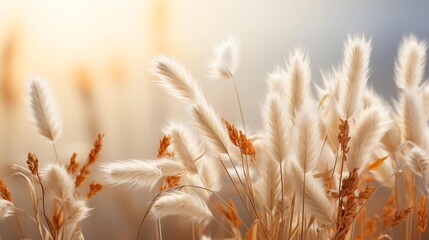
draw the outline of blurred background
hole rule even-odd
[[[10,185],[19,205],[24,206],[29,203],[28,193],[19,190],[19,180],[6,177],[11,173],[7,165],[14,163],[25,165],[27,152],[36,153],[42,163],[55,160],[51,145],[38,136],[28,119],[25,97],[25,79],[32,74],[47,78],[56,97],[63,116],[64,126],[63,134],[57,144],[59,157],[66,162],[73,152],[78,152],[80,161],[84,161],[98,132],[105,132],[105,144],[99,163],[117,159],[140,158],[155,158],[162,127],[170,119],[188,121],[184,106],[157,87],[148,73],[150,59],[160,53],[174,56],[190,68],[209,100],[220,115],[238,124],[239,117],[232,82],[208,80],[207,68],[214,44],[232,35],[241,42],[241,60],[236,80],[248,129],[255,131],[261,128],[259,109],[264,94],[266,73],[284,64],[289,52],[295,47],[305,48],[310,56],[314,83],[321,83],[321,70],[336,66],[342,59],[343,43],[348,34],[363,34],[372,39],[371,76],[369,84],[388,99],[396,96],[396,88],[393,81],[394,62],[401,39],[411,33],[422,39],[429,39],[428,16],[429,3],[422,1],[405,2],[387,1],[321,1],[191,0],[101,1],[37,0],[10,1],[0,0],[0,175]],[[129,239],[134,237],[141,217],[151,196],[143,191],[127,191],[122,188],[104,188],[89,204],[95,207],[90,218],[84,221],[83,231],[88,239]],[[4,239],[17,239],[19,235],[13,218],[0,223],[0,232]],[[177,232],[165,231],[165,239],[172,239],[181,231],[185,233],[191,229],[177,227]],[[146,239],[155,238],[151,230],[153,226],[149,223],[145,225]],[[26,233],[28,237],[35,236],[30,229]]]

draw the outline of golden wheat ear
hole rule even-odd
[[[235,38],[231,37],[223,41],[214,48],[214,57],[209,67],[210,67],[209,73],[213,79],[228,79],[233,78],[238,67],[239,59],[239,46],[238,42]]]
[[[52,142],[56,141],[61,134],[62,128],[62,122],[60,113],[57,107],[56,102],[51,91],[47,82],[43,79],[39,77],[30,77],[28,80],[28,101],[30,109],[30,118],[38,132],[41,136]]]

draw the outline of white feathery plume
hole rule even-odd
[[[239,45],[236,39],[232,37],[229,37],[214,48],[214,57],[210,65],[210,73],[213,79],[229,79],[234,77],[239,61]]]
[[[297,49],[290,54],[288,62],[286,67],[287,81],[286,79],[287,87],[287,105],[286,109],[287,109],[290,116],[294,119],[296,114],[304,105],[305,101],[310,95],[310,88],[311,72],[308,57],[304,51]]]
[[[383,99],[371,88],[367,88],[365,91],[363,98],[363,106],[365,109],[370,107],[375,106],[379,108],[385,108],[387,105]]]
[[[220,191],[222,184],[221,176],[221,172],[219,164],[219,162],[212,158],[208,157],[202,157],[197,163],[198,173],[201,178],[203,182],[205,187],[213,191]]]
[[[164,130],[165,134],[169,134],[171,137],[171,144],[174,149],[174,158],[178,160],[186,167],[189,172],[194,174],[198,172],[194,161],[204,153],[200,143],[196,138],[191,130],[180,124],[174,122],[170,122]]]
[[[290,178],[293,182],[296,190],[297,202],[301,202],[304,194],[304,205],[306,213],[314,217],[319,221],[323,223],[334,223],[335,205],[334,201],[330,201],[326,195],[324,188],[321,182],[314,178],[312,174],[305,174],[305,193],[304,190],[304,173],[302,168],[296,163],[292,161],[290,165]]]
[[[294,148],[293,153],[296,161],[304,171],[306,173],[311,170],[315,167],[319,159],[321,153],[322,147],[322,139],[320,138],[319,123],[317,112],[309,103],[302,110],[297,113],[295,121],[295,127],[293,133],[293,140]]]
[[[147,160],[140,160],[132,159],[134,160],[122,161],[116,161],[104,164],[101,169],[105,176],[106,181],[108,184],[119,185],[124,184],[131,188],[148,188],[152,189],[159,180],[164,176],[170,176],[183,174],[185,168],[178,163],[171,160],[163,159],[155,160],[151,161]]]
[[[417,146],[415,146],[409,150],[406,163],[410,166],[410,168],[416,175],[421,177],[425,177],[425,173],[427,172],[429,163],[429,154]]]
[[[267,140],[268,148],[272,159],[274,159],[278,162],[285,160],[289,152],[290,137],[291,129],[291,125],[288,114],[284,108],[281,99],[276,93],[272,93],[267,95],[263,108],[263,113],[264,128]]]
[[[422,178],[426,194],[429,192],[429,156],[428,152],[424,150],[417,146],[414,146],[406,153],[405,158],[406,163],[413,172],[418,176]]]
[[[288,76],[284,70],[280,68],[276,68],[272,73],[269,73],[266,81],[268,86],[268,91],[272,93],[277,93],[281,98],[285,98],[288,94],[287,89],[288,88],[287,79]]]
[[[192,106],[190,110],[192,115],[194,119],[194,122],[198,127],[201,133],[206,139],[212,149],[218,153],[228,153],[229,149],[230,141],[228,137],[225,129],[222,125],[222,123],[218,116],[210,105],[205,102],[201,101],[196,103]]]
[[[339,95],[340,85],[339,79],[340,75],[334,68],[332,71],[327,73],[323,74],[324,77],[325,87],[328,94],[327,98],[328,97],[326,105],[326,110],[322,112],[321,120],[325,128],[327,136],[327,142],[335,152],[339,146],[338,141],[338,137],[339,129],[338,127],[340,123],[339,119],[338,106]]]
[[[13,203],[7,200],[3,199],[0,198],[0,221],[12,215],[13,215],[14,211],[14,207]]]
[[[64,224],[75,224],[81,221],[89,216],[90,208],[86,206],[86,201],[84,200],[73,200],[64,205]]]
[[[343,76],[344,80],[341,81],[340,100],[341,107],[339,111],[343,119],[347,119],[354,113],[359,110],[361,106],[366,84],[369,76],[369,61],[371,49],[370,41],[368,41],[363,37],[353,37],[349,36],[347,41],[345,44],[344,57]]]
[[[62,129],[62,122],[61,117],[54,98],[47,82],[43,79],[39,77],[30,77],[28,80],[28,99],[30,110],[30,114],[31,120],[36,128],[40,135],[48,140],[53,142],[58,139],[61,133]]]
[[[168,216],[182,216],[191,221],[195,223],[203,224],[207,224],[211,219],[213,217],[211,212],[204,200],[198,196],[183,192],[173,190],[165,193],[156,199],[151,209],[151,215],[155,218],[162,218]]]
[[[253,186],[254,196],[255,194],[255,199],[259,205],[270,211],[274,209],[277,205],[281,199],[281,187],[280,164],[276,161],[269,157],[265,150],[267,147],[265,141],[262,139],[253,142],[254,147],[256,151],[255,162],[255,169],[257,170],[258,176]]]
[[[151,72],[154,76],[158,78],[157,83],[167,91],[171,95],[188,103],[193,102],[198,99],[204,98],[202,93],[199,87],[194,79],[188,69],[187,69],[173,58],[166,56],[162,55],[153,59],[151,63],[153,67]]]
[[[418,97],[417,91],[412,89],[407,89],[401,92],[399,102],[395,106],[398,116],[398,122],[401,129],[402,134],[405,139],[414,143],[423,148],[425,148],[428,143],[427,127],[426,122],[424,116],[425,115],[424,108],[422,101]]]
[[[395,152],[397,148],[401,143],[401,131],[396,120],[394,119],[392,114],[390,114],[391,115],[390,117],[393,121],[390,122],[388,131],[385,134],[381,140],[381,142],[386,150],[391,156],[392,158],[395,154]]]
[[[348,168],[350,171],[357,167],[361,171],[365,170],[364,166],[370,159],[372,150],[376,148],[382,138],[388,130],[391,119],[389,116],[389,111],[385,109],[380,109],[376,107],[372,107],[370,108],[360,112],[361,113],[356,120],[356,123],[351,127],[350,132],[350,136],[351,138],[348,146],[350,149],[347,155],[348,159],[346,163]]]
[[[64,239],[79,239],[79,230],[80,222],[89,216],[90,208],[86,206],[86,200],[72,200],[65,203],[63,207],[64,217],[63,231],[63,235]],[[84,236],[80,234],[82,237]]]
[[[403,89],[416,89],[420,84],[423,78],[425,66],[426,58],[426,52],[427,46],[426,42],[418,40],[414,35],[410,35],[410,36],[404,39],[401,44],[399,48],[398,57],[395,66],[395,80],[398,88]]]
[[[162,158],[151,161],[151,163],[154,165],[159,169],[163,176],[169,176],[182,175],[186,172],[186,168],[179,162],[169,159],[165,158]]]
[[[424,119],[427,123],[429,120],[429,83],[426,83],[422,88],[419,93],[422,99],[423,104],[424,108],[425,117]]]
[[[63,201],[63,202],[73,197],[75,186],[74,180],[68,173],[65,168],[57,164],[50,164],[41,169],[40,173],[40,177],[44,185],[45,189],[49,192],[56,198]]]

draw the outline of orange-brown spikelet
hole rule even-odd
[[[79,162],[76,161],[77,155],[77,153],[73,153],[72,157],[70,158],[70,162],[66,169],[69,174],[74,174],[77,170],[79,166]]]
[[[371,185],[370,185],[366,187],[364,191],[360,192],[358,198],[358,203],[359,205],[363,205],[365,202],[366,201],[370,198],[375,189],[375,187]]]
[[[158,151],[157,158],[167,157],[168,158],[173,158],[174,156],[174,151],[168,152],[168,148],[171,143],[171,136],[169,135],[164,135],[162,139],[159,142],[159,146]],[[160,191],[177,186],[179,185],[180,177],[181,176],[165,176],[163,179],[163,183],[161,184]]]
[[[99,183],[93,182],[89,184],[90,188],[90,189],[87,195],[87,199],[90,199],[92,197],[98,192],[102,189],[102,185]]]
[[[253,145],[253,144],[241,130],[239,131],[236,129],[234,125],[229,123],[228,121],[224,120],[226,127],[228,131],[229,137],[231,141],[235,146],[239,147],[241,151],[244,155],[248,155],[254,157],[256,153],[256,151]]]
[[[9,189],[5,183],[1,178],[0,180],[0,193],[2,198],[11,202],[12,201],[12,197],[11,193]]]
[[[160,187],[160,191],[174,187],[179,185],[180,177],[178,176],[168,176],[164,177],[165,184],[164,185]]]
[[[394,216],[393,220],[389,226],[389,228],[392,228],[404,222],[407,217],[412,211],[413,210],[412,207],[407,207],[409,208],[406,208],[401,211],[396,211],[395,215]]]
[[[344,154],[348,153],[349,149],[348,144],[350,140],[349,131],[350,131],[349,126],[348,120],[347,119],[345,120],[340,119],[339,131],[338,136],[338,142],[339,142],[341,146],[341,150],[343,154],[343,161],[345,161],[347,160],[345,156],[347,156]]]
[[[228,201],[228,206],[224,204],[222,204],[216,205],[217,209],[221,215],[222,214],[233,226],[238,227],[240,226],[242,222],[241,221],[237,212],[237,211],[236,207],[234,203],[230,198]]]
[[[396,211],[396,209],[394,206],[394,194],[392,193],[389,197],[387,201],[387,202],[383,208],[382,222],[382,226],[385,228],[393,221],[394,215]]]
[[[418,231],[421,233],[425,232],[427,227],[427,217],[426,202],[427,200],[425,196],[423,194],[421,197],[420,205],[419,203],[417,211],[418,217]]]
[[[38,165],[39,161],[35,154],[29,153],[28,154],[27,160],[26,162],[28,166],[29,169],[34,176],[38,175]]]
[[[90,152],[88,156],[86,164],[81,168],[79,173],[76,177],[75,182],[75,186],[77,187],[81,186],[87,177],[90,173],[90,166],[93,165],[98,158],[103,145],[103,140],[104,134],[100,133],[99,135],[98,133],[98,139],[94,142],[93,147]]]
[[[349,173],[349,177],[342,180],[341,190],[338,195],[339,196],[333,195],[334,197],[339,199],[336,227],[336,231],[335,238],[341,240],[345,239],[349,230],[353,222],[357,215],[357,211],[358,207],[362,205],[365,200],[369,198],[374,189],[373,187],[368,186],[364,191],[359,194],[359,197],[355,197],[355,193],[359,186],[361,182],[360,176],[358,174],[358,169],[356,168]]]
[[[169,155],[167,151],[169,146],[171,142],[171,136],[168,135],[164,135],[162,139],[160,140],[159,145],[157,156],[158,158],[165,157]]]

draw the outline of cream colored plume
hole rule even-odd
[[[379,145],[380,141],[387,131],[388,131],[391,120],[388,110],[376,107],[372,107],[364,111],[363,110],[356,120],[356,123],[350,127],[350,141],[348,145],[350,149],[347,155],[348,159],[346,163],[349,170],[350,171],[355,168],[359,168],[362,172],[366,164],[371,158],[372,151]]]
[[[219,161],[213,158],[207,157],[202,157],[197,163],[198,172],[199,176],[203,182],[204,186],[205,187],[213,191],[220,191],[221,189],[222,183],[222,179],[221,170],[219,165]]]
[[[281,185],[280,166],[279,162],[269,157],[266,150],[267,146],[264,140],[260,139],[255,141],[254,145],[256,152],[255,168],[258,174],[255,178],[253,188],[255,195],[255,199],[259,205],[270,211],[274,209],[277,205],[281,199]]]
[[[271,73],[269,73],[266,81],[268,86],[269,92],[273,93],[277,93],[283,100],[284,97],[285,99],[288,94],[287,88],[288,88],[287,80],[288,76],[286,72],[282,69],[281,68],[277,68]]]
[[[53,142],[58,139],[61,133],[62,129],[62,122],[61,117],[54,98],[47,82],[43,79],[39,77],[30,77],[28,80],[28,99],[30,110],[30,114],[31,120],[37,130],[41,136]]]
[[[191,130],[180,124],[174,122],[170,122],[166,128],[165,127],[164,133],[171,136],[171,144],[174,149],[174,158],[180,161],[187,169],[191,173],[197,173],[197,168],[195,162],[204,152],[201,146],[201,144],[196,138]]]
[[[151,215],[155,218],[162,218],[168,216],[182,216],[186,219],[196,223],[207,224],[211,219],[213,217],[211,212],[204,200],[197,195],[187,193],[173,190],[165,193],[155,200],[151,210]]]
[[[271,158],[279,162],[285,160],[288,155],[290,148],[291,125],[288,114],[285,109],[283,104],[279,96],[275,93],[271,93],[266,97],[262,112],[263,116],[264,126],[267,142],[268,149],[271,155]]]
[[[426,60],[426,52],[427,46],[426,42],[418,40],[413,34],[408,37],[404,38],[404,39],[399,48],[398,56],[395,67],[395,80],[398,88],[405,89],[414,89],[418,88],[424,76],[424,72]]]
[[[420,94],[424,106],[424,110],[425,116],[424,120],[427,122],[429,121],[429,83],[426,83],[422,88],[419,93],[419,96]]]
[[[426,148],[429,143],[428,141],[427,124],[425,118],[424,106],[421,100],[418,96],[416,89],[406,89],[401,92],[399,98],[399,102],[395,106],[397,112],[398,118],[398,122],[401,129],[402,134],[405,139],[414,143],[423,148]]]
[[[105,176],[106,184],[119,185],[127,185],[127,187],[140,188],[148,188],[152,189],[159,180],[164,176],[174,176],[184,174],[186,168],[177,162],[167,159],[159,159],[150,161],[148,160],[134,160],[120,161],[116,161],[104,164],[101,169]]]
[[[75,186],[74,180],[68,173],[65,168],[57,164],[50,164],[40,170],[40,177],[44,186],[47,191],[51,193],[53,197],[63,202],[73,197]]]
[[[345,45],[344,55],[343,76],[340,87],[340,98],[339,98],[341,107],[339,111],[343,119],[346,119],[362,108],[362,99],[364,95],[366,83],[367,83],[369,75],[369,63],[371,48],[370,41],[365,39],[364,37],[350,37],[350,35]]]
[[[307,98],[311,98],[310,95],[310,87],[311,73],[308,56],[306,55],[304,51],[298,49],[290,54],[288,62],[286,68],[286,73],[287,77],[286,81],[287,87],[287,94],[286,96],[287,100],[286,104],[286,108],[290,116],[294,119],[296,114],[304,105]]]
[[[234,77],[238,66],[239,60],[239,45],[236,39],[232,37],[230,37],[222,42],[214,48],[214,57],[210,65],[210,73],[213,79],[229,79]]]
[[[311,170],[315,167],[318,161],[321,154],[323,141],[320,136],[318,115],[317,114],[317,110],[309,104],[296,114],[295,125],[293,133],[293,154],[296,161],[304,171],[306,173]]]
[[[335,202],[327,198],[326,192],[322,184],[318,179],[314,178],[312,174],[305,174],[305,193],[304,190],[304,173],[302,168],[295,162],[291,162],[290,167],[290,178],[293,182],[295,187],[296,192],[297,202],[302,202],[304,195],[304,201],[305,213],[314,217],[321,223],[334,223],[335,207]]]
[[[14,214],[14,207],[13,203],[7,200],[0,198],[0,221]]]
[[[194,119],[194,122],[198,127],[202,136],[206,139],[209,145],[212,149],[218,153],[225,153],[225,154],[229,152],[230,141],[227,135],[226,130],[223,126],[221,121],[216,113],[212,107],[205,102],[196,102],[190,109],[192,115]]]
[[[89,216],[89,213],[91,209],[86,205],[86,201],[84,200],[73,200],[64,205],[65,224],[76,224],[76,223],[81,221]]]
[[[194,79],[188,69],[187,69],[173,58],[166,56],[162,55],[152,60],[152,68],[151,72],[154,76],[158,78],[157,83],[173,96],[186,102],[189,103],[201,98],[204,98],[202,93],[199,87]]]

